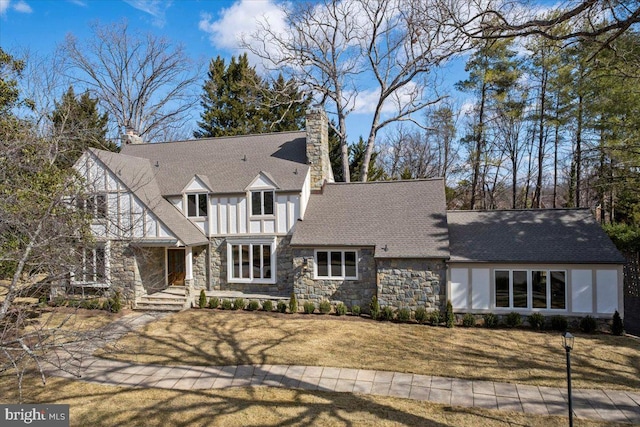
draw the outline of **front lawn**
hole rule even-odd
[[[373,369],[460,378],[560,387],[566,387],[565,355],[559,333],[524,330],[469,328],[457,327],[453,329],[420,325],[377,322],[362,318],[296,314],[292,315],[258,312],[236,312],[216,310],[190,310],[171,315],[127,336],[99,352],[99,356],[142,363],[173,365],[210,365],[289,364]],[[640,340],[601,334],[587,335],[578,333],[572,354],[573,386],[577,388],[595,388],[640,390]]]

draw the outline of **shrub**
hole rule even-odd
[[[623,321],[618,311],[616,310],[613,316],[613,319],[611,328],[611,332],[615,335],[619,336],[623,335],[624,331],[624,326]]]
[[[79,308],[81,305],[81,301],[77,299],[71,299],[67,301],[67,306],[73,308]]]
[[[277,306],[277,311],[281,313],[286,313],[287,309],[287,304],[283,301],[278,301]]]
[[[361,312],[361,309],[359,305],[354,305],[351,307],[351,311],[352,315],[356,316],[360,316]]]
[[[531,327],[535,330],[543,330],[544,328],[545,322],[545,318],[543,314],[539,313],[533,313],[528,317],[528,321]]]
[[[260,305],[259,301],[255,300],[251,300],[247,306],[246,309],[249,311],[255,311],[260,309]]]
[[[239,297],[234,300],[234,301],[232,309],[235,310],[242,310],[244,309],[246,304],[245,303],[244,299],[240,297]]]
[[[116,313],[120,312],[122,308],[121,295],[120,291],[116,291],[113,296],[113,297],[108,299],[106,303],[109,311],[113,313]]]
[[[475,326],[476,321],[474,315],[470,313],[466,313],[463,317],[462,322],[463,326],[466,327],[471,327]]]
[[[453,310],[452,304],[450,300],[447,301],[445,317],[446,325],[447,328],[453,328],[455,325],[455,316]]]
[[[402,308],[398,309],[397,316],[397,320],[401,322],[409,322],[411,319],[411,311],[407,308]]]
[[[498,318],[495,314],[491,313],[486,313],[483,317],[484,322],[484,326],[488,328],[493,328],[497,326],[498,324]]]
[[[313,314],[315,310],[315,305],[313,302],[309,301],[308,301],[303,304],[303,310],[305,314]]]
[[[511,312],[505,317],[505,322],[507,326],[512,328],[520,326],[522,323],[522,318],[520,314],[520,313],[515,312]]]
[[[551,317],[551,329],[557,331],[564,332],[567,330],[568,326],[568,322],[566,316],[556,315]]]
[[[212,309],[218,308],[218,307],[220,304],[219,300],[217,297],[214,297],[210,298],[208,306],[211,310]]]
[[[204,309],[205,308],[207,304],[207,300],[206,296],[205,291],[204,289],[201,289],[199,296],[199,301],[198,305],[200,309]]]
[[[421,324],[427,321],[427,317],[428,318],[426,309],[423,307],[418,307],[415,312],[414,316],[416,321]]]
[[[289,311],[292,313],[297,313],[298,309],[298,305],[295,294],[292,291],[289,303]]]
[[[370,310],[371,318],[375,320],[377,320],[380,316],[380,306],[378,300],[376,296],[373,296],[371,300],[370,306]]]
[[[233,308],[233,304],[231,300],[225,299],[221,301],[221,308],[224,310],[230,310]]]
[[[596,319],[589,315],[585,316],[587,317],[583,317],[580,321],[580,328],[583,332],[588,333],[593,333],[596,331],[597,327],[597,323]]]
[[[332,308],[332,306],[330,302],[326,300],[324,300],[320,302],[319,307],[319,311],[323,314],[327,314],[331,312]]]
[[[40,307],[44,307],[46,306],[48,301],[47,300],[47,296],[45,295],[41,295],[38,300],[38,304]]]
[[[440,324],[440,312],[437,310],[433,310],[435,311],[430,312],[429,317],[429,321],[431,325],[436,326]]]
[[[381,309],[379,316],[380,320],[390,321],[394,319],[394,311],[392,307],[386,306]]]
[[[347,312],[347,307],[342,303],[338,303],[335,308],[336,314],[336,315],[341,316],[346,314]]]
[[[270,300],[265,300],[262,305],[262,309],[265,311],[270,312],[273,310],[273,302]]]

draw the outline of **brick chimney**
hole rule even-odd
[[[123,145],[136,144],[144,144],[143,140],[140,136],[136,134],[135,130],[130,126],[126,126],[126,132],[123,136],[122,134],[121,140]]]
[[[324,109],[320,106],[316,105],[308,108],[306,112],[306,147],[307,161],[310,167],[311,191],[320,191],[325,181],[334,183],[334,179],[329,156],[328,135],[328,119]]]

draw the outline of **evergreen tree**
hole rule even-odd
[[[56,160],[61,167],[69,167],[75,163],[85,149],[90,147],[113,151],[118,151],[117,145],[106,138],[108,118],[107,113],[100,114],[97,107],[98,100],[91,98],[88,92],[77,98],[71,85],[59,102],[55,102],[55,109],[51,117],[54,132],[53,141],[57,141],[58,145],[57,150],[58,154]]]
[[[255,67],[250,67],[247,55],[243,54],[239,58],[232,57],[228,65],[220,56],[210,62],[207,80],[204,85],[204,92],[201,97],[201,104],[204,110],[198,123],[199,129],[194,132],[194,136],[198,138],[239,135],[304,129],[306,109],[311,99],[301,93],[297,84],[292,80],[288,81],[281,75],[271,84],[258,76]]]

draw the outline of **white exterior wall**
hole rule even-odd
[[[97,161],[86,152],[77,165],[77,169],[86,178],[89,194],[104,194],[106,198],[107,213],[106,218],[96,218],[92,224],[91,229],[96,237],[106,239],[134,238],[139,239],[151,239],[159,237],[170,238],[176,238],[158,219],[120,180],[117,176],[103,166],[101,162]]]
[[[447,298],[451,300],[456,312],[482,313],[489,312],[506,314],[513,311],[525,314],[540,312],[547,315],[553,314],[583,316],[589,315],[606,318],[611,317],[616,310],[623,316],[623,275],[622,266],[602,264],[598,265],[552,264],[487,264],[449,263],[447,282]],[[503,307],[496,307],[495,298],[495,270],[520,270],[535,271],[542,270],[565,271],[565,286],[566,310],[550,309]]]

